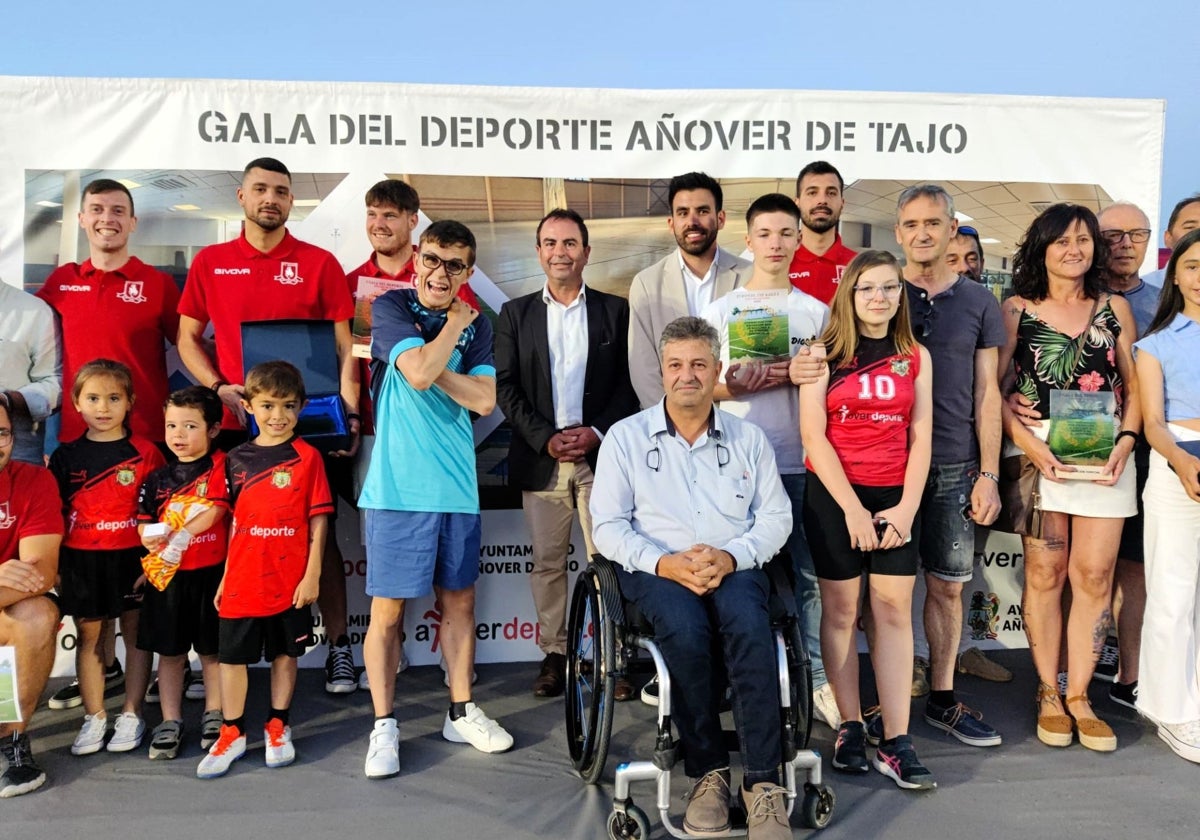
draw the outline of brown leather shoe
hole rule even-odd
[[[730,772],[728,768],[711,771],[696,781],[688,797],[689,803],[686,810],[683,824],[685,832],[694,836],[705,836],[726,833],[730,828],[729,806],[730,788]]]
[[[560,653],[548,653],[542,662],[539,674],[533,684],[533,694],[538,697],[557,697],[563,693],[565,686],[565,655]]]
[[[618,702],[624,702],[632,699],[635,693],[635,689],[632,683],[628,679],[623,676],[616,677],[614,692],[614,700]]]

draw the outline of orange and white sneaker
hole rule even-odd
[[[279,718],[271,718],[264,727],[265,755],[266,767],[275,768],[286,766],[294,762],[295,758],[295,751],[292,741],[292,733],[290,727],[286,725]]]
[[[245,753],[247,740],[244,733],[240,733],[236,727],[222,724],[218,739],[209,750],[208,754],[202,759],[197,768],[196,774],[198,778],[205,779],[217,778],[226,774],[229,770],[233,762],[241,758]]]

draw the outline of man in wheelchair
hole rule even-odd
[[[790,839],[785,788],[780,785],[781,737],[776,709],[779,705],[775,651],[768,611],[769,582],[762,567],[784,544],[792,527],[791,506],[780,480],[772,448],[759,428],[714,408],[713,391],[719,372],[720,337],[712,326],[697,317],[682,317],[668,324],[660,340],[665,397],[662,402],[613,425],[601,446],[590,505],[596,550],[619,565],[621,591],[649,620],[671,676],[673,711],[687,774],[694,782],[684,820],[685,831],[701,837],[729,830],[730,770],[719,714],[725,678],[713,665],[724,661],[731,692],[743,767],[741,790],[751,840]]]

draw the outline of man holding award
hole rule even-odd
[[[330,252],[292,237],[285,226],[294,202],[290,173],[282,161],[261,157],[247,164],[237,194],[245,215],[242,232],[237,239],[204,248],[193,260],[180,304],[179,353],[191,376],[200,384],[215,390],[227,409],[217,445],[225,450],[246,440],[244,410],[242,326],[244,322],[298,319],[333,322],[342,403],[346,414],[350,445],[330,455],[350,460],[357,450],[360,419],[357,410],[359,395],[358,367],[353,357],[350,324],[354,306],[340,264]],[[343,694],[357,689],[357,677],[346,632],[345,574],[341,562],[323,561],[318,602],[331,645],[326,667],[326,691]],[[217,357],[210,358],[203,330],[211,321]]]
[[[789,379],[790,360],[800,347],[810,345],[823,331],[830,314],[826,305],[790,284],[789,267],[800,242],[801,214],[791,197],[770,193],[755,200],[747,210],[747,246],[753,258],[753,272],[746,285],[719,298],[704,308],[702,315],[720,334],[723,370],[713,392],[722,410],[759,425],[774,449],[782,481],[792,506],[793,528],[787,544],[795,572],[802,633],[812,665],[814,714],[836,730],[841,721],[831,688],[826,679],[820,651],[820,594],[802,523],[801,513],[805,483],[804,453],[798,436],[799,414],[798,390]]]

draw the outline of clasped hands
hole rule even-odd
[[[735,571],[736,564],[733,557],[727,552],[705,544],[699,544],[680,552],[665,554],[659,559],[656,569],[656,574],[680,584],[698,596],[704,596],[717,588],[725,577]]]

